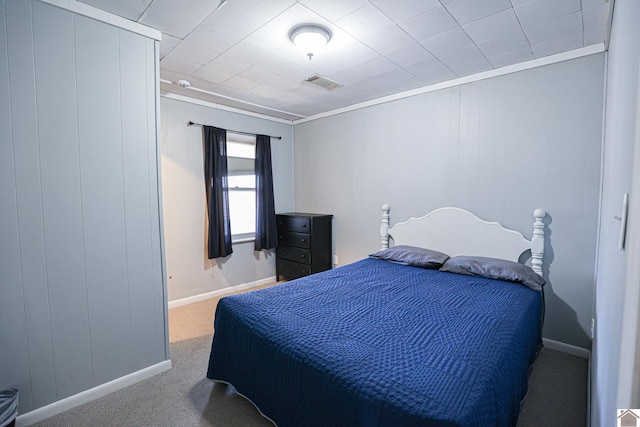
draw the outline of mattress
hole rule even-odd
[[[215,316],[215,328],[207,377],[231,384],[281,427],[298,426],[507,426],[516,424],[522,399],[527,392],[527,370],[534,360],[541,341],[541,294],[516,283],[417,268],[375,259],[365,259],[349,265],[268,288],[220,299]]]

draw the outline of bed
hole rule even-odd
[[[207,375],[210,379],[230,384],[279,426],[515,426],[522,400],[527,390],[527,374],[540,348],[544,298],[543,290],[544,210],[535,209],[532,239],[525,238],[521,233],[481,219],[460,208],[441,208],[421,217],[390,225],[388,205],[383,206],[381,229],[381,251],[354,263],[268,288],[222,298],[216,310],[213,339]],[[529,257],[531,268],[515,263]]]

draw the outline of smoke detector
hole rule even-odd
[[[179,87],[184,88],[190,88],[191,84],[191,82],[187,80],[181,79],[176,82]]]

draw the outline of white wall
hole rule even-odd
[[[616,0],[608,56],[607,89],[602,209],[595,308],[596,316],[596,330],[593,357],[592,420],[595,426],[609,426],[615,423],[616,409],[620,407],[617,400],[618,376],[622,345],[623,309],[625,301],[625,287],[627,254],[617,249],[621,222],[614,218],[621,215],[623,194],[631,191],[632,160],[639,112],[640,66],[640,2],[632,0]],[[630,221],[638,220],[631,216]],[[626,356],[633,357],[633,353]]]
[[[295,209],[301,211],[334,213],[334,250],[342,265],[360,259],[379,248],[380,205],[390,203],[392,223],[447,205],[465,207],[483,218],[496,220],[531,237],[533,208],[544,208],[549,214],[546,220],[549,242],[545,254],[545,267],[547,312],[544,330],[544,337],[589,349],[600,185],[604,64],[604,54],[586,57],[438,91],[295,125]]]
[[[174,301],[238,285],[254,282],[275,276],[275,257],[272,251],[254,252],[254,241],[233,244],[233,254],[223,259],[209,260],[206,254],[205,228],[206,210],[203,163],[202,128],[186,125],[190,121],[238,131],[283,137],[271,140],[276,213],[291,211],[293,207],[293,165],[292,128],[290,124],[237,113],[163,97],[161,101],[163,200],[169,301]]]
[[[14,385],[20,391],[20,414],[36,409],[168,359],[158,191],[155,90],[156,70],[155,41],[38,1],[0,0],[0,389]]]

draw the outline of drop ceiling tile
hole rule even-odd
[[[240,42],[241,38],[233,35],[229,33],[204,24],[201,24],[188,35],[185,39],[199,45],[207,47],[222,52],[224,52],[233,46]]]
[[[575,13],[547,21],[532,27],[526,27],[525,30],[526,35],[531,45],[538,44],[551,40],[578,33],[581,33],[583,29],[582,24],[582,16],[581,12],[575,12]]]
[[[273,55],[266,58],[266,59],[259,63],[259,66],[267,70],[283,77],[297,81],[299,81],[311,74],[308,67],[302,66]]]
[[[380,54],[384,55],[406,47],[419,45],[416,41],[405,33],[403,30],[396,26],[390,26],[381,29],[373,36],[362,39],[361,40],[369,47]]]
[[[299,0],[299,3],[303,5],[315,13],[329,20],[336,21],[369,4],[368,0]]]
[[[316,85],[305,82],[303,81],[301,85],[288,92],[299,97],[303,99],[314,99],[323,102],[330,99],[333,95],[337,89],[330,91]]]
[[[379,74],[370,78],[376,82],[377,87],[391,86],[406,85],[415,77],[405,70],[399,67],[395,67],[392,70]]]
[[[411,36],[417,40],[424,40],[439,34],[453,29],[458,26],[456,22],[443,6],[441,7],[430,11],[417,17],[405,22],[399,25]]]
[[[418,63],[437,62],[434,56],[429,53],[425,48],[419,45],[414,45],[396,51],[385,56],[391,61],[399,66],[404,67]]]
[[[491,64],[496,68],[498,68],[510,65],[535,59],[532,52],[530,47],[527,46],[526,48],[522,48],[513,50],[505,51],[501,53],[493,55],[488,55],[487,57]]]
[[[348,97],[343,98],[336,100],[337,101],[331,104],[336,108],[341,108],[363,102],[369,101],[371,96],[371,90],[363,90],[359,92]]]
[[[305,69],[305,73],[303,77],[305,78],[315,74],[326,76],[330,73],[347,68],[351,65],[343,62],[337,58],[330,57],[328,58],[320,58],[316,58],[310,61],[296,63],[296,66],[299,66]],[[301,79],[295,79],[299,81]]]
[[[379,56],[379,54],[369,47],[357,39],[340,30],[335,32],[333,38],[323,52],[323,60],[326,58],[330,58],[340,62],[349,66],[357,63],[361,63],[372,59]]]
[[[236,7],[227,0],[215,13],[213,13],[202,22],[209,27],[221,32],[225,32],[239,38],[245,38],[264,25],[266,21],[258,18]]]
[[[230,78],[224,82],[226,86],[242,91],[248,91],[260,85],[256,82],[237,76],[235,76]]]
[[[436,61],[428,61],[416,63],[406,67],[405,69],[414,76],[424,82],[431,83],[438,79],[447,80],[454,79],[458,76],[439,61],[435,60]]]
[[[361,79],[351,85],[351,90],[355,93],[361,94],[365,94],[365,97],[360,99],[367,100],[373,98],[378,97],[378,90],[380,86],[379,81],[371,77],[369,78]]]
[[[585,46],[589,45],[602,43],[606,41],[608,30],[608,25],[602,25],[604,26],[599,26],[587,28],[583,32],[583,39]]]
[[[261,0],[233,0],[233,5],[243,10],[248,13],[261,19],[267,21],[278,15],[296,3],[296,0],[267,0],[269,1]]]
[[[489,61],[485,58],[473,60],[457,63],[452,65],[448,65],[457,76],[463,77],[488,71],[493,69],[493,67]]]
[[[541,23],[577,12],[581,10],[581,0],[536,0],[515,8],[515,11],[522,26],[526,28],[541,24]]]
[[[583,36],[582,32],[566,35],[565,35],[538,43],[531,46],[534,54],[538,58],[583,47]]]
[[[267,84],[262,84],[252,89],[248,92],[257,96],[264,99],[276,99],[280,95],[282,91],[278,90]]]
[[[378,0],[373,3],[375,7],[396,23],[401,23],[431,10],[441,7],[441,3],[437,0],[423,0],[419,1],[411,0]]]
[[[177,38],[165,33],[162,34],[162,39],[159,44],[160,56],[161,59],[172,51],[178,43],[182,41],[181,39]]]
[[[291,108],[300,105],[304,105],[310,102],[309,100],[297,95],[291,91],[281,91],[278,96],[277,101],[281,102],[281,105],[285,108]],[[320,88],[324,91],[327,89]],[[299,85],[302,86],[302,83]]]
[[[254,65],[259,64],[267,58],[272,55],[272,53],[260,46],[258,46],[251,42],[245,39],[235,45],[224,52],[226,54],[232,57]]]
[[[230,55],[226,54],[222,54],[211,61],[206,65],[210,68],[216,68],[230,74],[238,74],[252,67],[253,65],[238,59]]]
[[[297,87],[300,83],[283,77],[278,75],[259,66],[254,66],[238,74],[239,76],[259,83],[262,85],[270,85],[275,89],[281,91],[287,91]]]
[[[139,22],[150,27],[154,28],[178,38],[183,39],[199,24],[199,22],[182,18],[168,18],[160,16],[151,15],[143,17]]]
[[[378,57],[360,64],[358,64],[353,66],[352,68],[357,68],[361,75],[362,80],[367,77],[374,77],[389,73],[396,72],[396,71],[400,72],[402,69],[395,64],[384,57]]]
[[[602,4],[596,6],[582,9],[583,20],[583,24],[585,29],[595,27],[603,26],[608,24],[609,18],[609,4]]]
[[[512,7],[510,0],[455,0],[445,5],[447,9],[460,25],[464,25],[508,9]]]
[[[348,33],[357,38],[365,40],[375,36],[383,28],[395,25],[391,20],[371,4],[368,4],[337,21],[336,25]]]
[[[480,50],[484,54],[488,57],[498,55],[502,53],[516,50],[527,49],[530,51],[529,43],[523,32],[517,30],[516,32],[505,34],[499,37],[493,39],[478,43],[476,45]]]
[[[188,2],[178,2],[171,0],[154,0],[141,17],[140,16],[139,22],[152,27],[179,38],[184,39],[190,32],[213,12],[218,7],[219,1],[203,0],[191,0]]]
[[[426,74],[422,76],[418,76],[418,78],[425,86],[432,85],[452,80],[457,78],[457,75],[448,69],[444,69],[441,73],[431,74]]]
[[[240,99],[248,102],[252,102],[257,100],[257,98],[245,95],[245,91],[234,88],[228,85],[227,85],[226,81],[223,83],[207,83],[203,84],[203,89],[225,96]],[[200,87],[194,84],[192,87],[194,86],[199,88]],[[200,83],[196,81],[199,86]]]
[[[161,69],[165,69],[171,71],[184,74],[185,75],[192,74],[201,68],[202,64],[186,59],[179,58],[171,54],[164,57],[160,62]]]
[[[492,68],[491,64],[487,60],[474,44],[459,49],[443,52],[435,55],[444,65],[459,76],[465,76],[476,72],[485,71]]]
[[[343,85],[345,87],[349,88],[353,84],[366,77],[358,67],[350,67],[334,72],[326,74],[324,76]]]
[[[216,67],[210,67],[204,66],[199,69],[192,74],[200,79],[201,79],[210,83],[222,83],[234,76],[232,73],[229,73]]]
[[[613,3],[613,0],[582,0],[582,7],[583,9],[587,8],[594,7],[605,4],[609,6]]]
[[[83,0],[82,2],[97,8],[108,11],[114,14],[128,19],[136,22],[151,3],[153,0],[139,0],[135,1],[127,0]]]
[[[378,75],[398,69],[397,65],[383,57],[378,56],[368,61],[350,66],[332,73],[326,74],[326,77],[339,82],[347,86],[372,76]]]
[[[171,56],[186,60],[192,61],[202,65],[207,64],[215,58],[219,56],[221,52],[201,46],[187,40],[183,40],[171,51]]]
[[[443,52],[458,49],[473,44],[473,42],[465,32],[459,27],[421,41],[420,44],[433,54],[437,54]]]
[[[473,41],[477,43],[497,38],[506,33],[512,33],[522,31],[513,9],[508,9],[503,11],[475,21],[463,26],[464,31],[468,34]]]
[[[419,80],[415,78],[403,82],[402,84],[392,84],[384,86],[379,86],[378,93],[374,96],[370,96],[368,100],[372,100],[400,93],[414,88],[417,86],[422,86]]]

